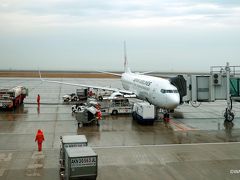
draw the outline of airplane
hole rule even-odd
[[[145,75],[145,73],[133,73],[128,66],[128,63],[126,53],[126,45],[124,41],[124,74],[119,74],[107,72],[103,72],[121,77],[122,85],[124,89],[120,89],[105,87],[91,85],[79,84],[63,82],[48,80],[42,78],[39,70],[40,79],[47,82],[63,84],[75,86],[106,90],[112,91],[117,94],[121,93],[125,97],[135,97],[139,99],[144,100],[155,106],[157,108],[165,110],[167,113],[175,109],[180,103],[180,95],[176,86],[175,86],[167,79]]]

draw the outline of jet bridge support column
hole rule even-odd
[[[227,62],[225,69],[226,73],[227,83],[226,82],[227,89],[226,93],[227,99],[226,97],[227,101],[227,109],[226,107],[224,115],[225,121],[229,121],[231,121],[229,122],[233,121],[234,117],[234,113],[232,111],[232,103],[230,95],[230,71],[229,62]]]

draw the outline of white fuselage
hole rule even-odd
[[[160,108],[166,109],[170,109],[170,110],[175,108],[179,105],[180,101],[180,96],[178,92],[176,87],[171,84],[168,80],[161,78],[151,76],[143,75],[132,73],[123,73],[122,76],[121,81],[122,79],[122,85],[125,90],[127,90],[131,91],[136,94],[137,98],[148,101],[150,103]]]

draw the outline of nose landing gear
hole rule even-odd
[[[232,113],[232,109],[226,108],[225,111],[224,115],[225,121],[232,122],[233,121],[235,116],[233,112]]]
[[[233,121],[235,116],[233,111],[232,110],[232,100],[230,96],[229,99],[227,102],[227,106],[225,110],[224,115],[225,121],[232,122]]]

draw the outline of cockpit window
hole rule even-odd
[[[161,89],[161,93],[164,93],[162,94],[167,93],[178,93],[178,90],[171,90]]]

